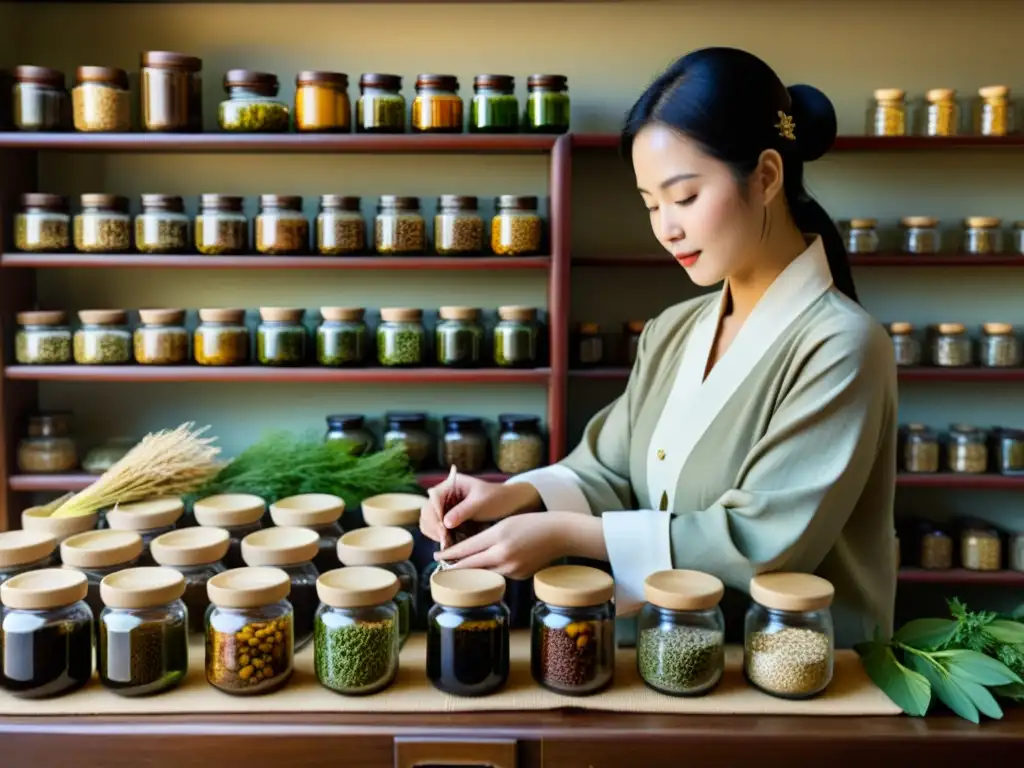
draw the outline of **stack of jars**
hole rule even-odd
[[[974,518],[966,518],[943,523],[925,519],[910,519],[903,524],[900,539],[904,543],[900,561],[910,566],[930,570],[946,570],[957,567],[977,571],[997,571],[1006,568],[1017,571],[1024,571],[1024,535],[1007,533],[989,522]]]
[[[868,111],[868,134],[875,136],[898,136],[915,135],[933,137],[946,137],[968,134],[990,137],[1003,136],[1017,132],[1015,111],[1008,86],[992,85],[979,88],[977,96],[965,111],[962,107],[953,88],[937,88],[928,90],[922,99],[908,107],[906,91],[898,88],[884,88],[874,91],[874,99]]]
[[[986,368],[1008,368],[1020,366],[1022,361],[1022,345],[1013,325],[1001,322],[991,322],[982,324],[980,338],[976,341],[972,340],[964,323],[950,322],[935,324],[922,331],[907,322],[893,322],[889,327],[897,365],[905,367],[928,365],[951,368],[958,368],[976,365]]]
[[[1006,475],[1024,474],[1024,430],[1001,427],[983,428],[967,424],[951,424],[945,433],[941,434],[927,425],[914,423],[901,426],[899,430],[898,470],[914,474],[949,472],[959,474],[975,474],[996,473]]]
[[[1004,224],[1000,218],[988,216],[968,216],[961,222],[962,234],[958,239],[961,251],[967,255],[986,256],[1005,254],[1024,254],[1024,222],[1015,222],[1008,244],[1005,236]],[[949,250],[954,245],[948,241],[950,233],[942,231],[939,219],[931,216],[908,216],[900,219],[900,252],[910,255],[935,255]],[[842,224],[848,252],[855,255],[866,255],[879,253],[884,233],[879,232],[877,219],[872,218],[856,218]]]

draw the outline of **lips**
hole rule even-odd
[[[699,258],[702,252],[699,250],[694,252],[674,254],[675,258],[682,266],[687,267],[693,266]]]

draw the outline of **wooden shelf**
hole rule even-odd
[[[1024,149],[1024,135],[1017,135],[1001,137],[968,136],[948,137],[932,137],[916,136],[894,137],[881,137],[858,135],[844,135],[837,137],[831,152],[867,152],[941,150],[962,149]],[[621,136],[617,133],[587,134],[571,134],[573,148],[591,149],[618,150]]]
[[[43,381],[167,382],[272,382],[327,383],[547,383],[550,378],[550,368],[522,369],[373,368],[343,369],[320,367],[285,367],[253,366],[231,367],[189,365],[174,366],[122,365],[67,365],[49,366],[16,365],[5,368],[7,379]]]
[[[898,577],[899,583],[920,584],[968,585],[1003,586],[1024,586],[1024,572],[1008,570],[994,571],[976,571],[964,569],[930,570],[915,568],[901,568]]]
[[[867,255],[851,256],[851,265],[857,267],[1024,267],[1024,255],[1012,254],[984,256],[965,254],[911,255],[896,252]],[[572,259],[572,266],[577,267],[648,268],[679,268],[677,262],[667,253],[662,254],[648,254],[620,257],[615,256],[603,257],[581,257]]]
[[[1024,490],[1024,476],[1013,476],[997,474],[967,474],[949,473],[921,474],[901,473],[896,480],[899,487],[987,490]]]
[[[986,368],[976,367],[954,368],[920,367],[918,368],[898,368],[898,380],[905,382],[1024,382],[1024,368]],[[569,371],[570,378],[596,380],[625,380],[629,375],[631,369],[627,367],[604,367],[592,369],[573,369]]]

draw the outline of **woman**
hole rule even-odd
[[[746,592],[751,576],[772,569],[816,573],[835,584],[836,644],[846,647],[892,627],[896,573],[893,509],[897,419],[895,365],[889,336],[858,304],[847,255],[832,220],[803,190],[803,164],[824,155],[836,138],[836,117],[829,99],[808,85],[786,88],[764,62],[740,49],[714,48],[693,52],[675,63],[648,88],[631,110],[622,136],[655,236],[698,286],[725,281],[723,289],[670,308],[646,326],[625,393],[591,420],[578,447],[559,464],[521,475],[500,486],[462,477],[465,498],[444,520],[449,529],[469,519],[498,523],[443,552],[453,567],[483,567],[522,579],[558,558],[572,556],[609,561],[616,583],[616,613],[626,617],[642,606],[644,577],[662,568],[689,568],[716,574],[730,589]],[[441,538],[434,496],[420,515],[424,535]]]

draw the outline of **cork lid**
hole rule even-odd
[[[1009,94],[1009,90],[1008,86],[1002,85],[992,85],[990,86],[981,87],[978,92],[983,99],[990,100],[997,100],[1007,98]]]
[[[1001,226],[1001,219],[995,217],[973,216],[964,218],[964,226],[968,228],[997,228]]]
[[[39,561],[51,555],[57,549],[57,540],[52,534],[40,531],[20,530],[0,532],[0,568],[23,566]]]
[[[479,308],[456,306],[446,306],[439,309],[439,317],[446,320],[478,320],[480,313]]]
[[[983,324],[983,330],[986,334],[993,335],[1009,335],[1013,333],[1013,325],[1008,323],[998,322],[989,322]]]
[[[213,564],[222,560],[227,553],[230,545],[230,537],[227,530],[214,527],[192,527],[165,533],[154,539],[150,544],[150,551],[154,560],[161,566],[193,566]]]
[[[201,320],[205,322],[215,322],[243,324],[245,319],[245,310],[234,308],[205,308],[199,310],[198,314]]]
[[[127,322],[127,313],[121,309],[105,309],[101,310],[82,310],[78,312],[79,319],[83,324],[96,325],[125,325]]]
[[[80,196],[80,203],[83,209],[108,209],[127,214],[129,211],[129,199],[125,196],[107,193],[85,193]]]
[[[933,217],[921,216],[910,216],[902,218],[900,222],[902,226],[910,228],[932,228],[938,226],[938,219]]]
[[[274,527],[253,532],[242,539],[241,550],[243,561],[250,566],[291,566],[311,562],[318,555],[320,535],[309,528],[291,527]]]
[[[139,315],[141,320],[144,324],[164,326],[171,325],[183,325],[185,318],[187,312],[183,309],[139,309]]]
[[[265,501],[254,494],[220,494],[207,497],[196,501],[193,506],[193,513],[200,526],[232,528],[253,524],[261,519],[265,511]]]
[[[890,333],[896,335],[903,335],[913,333],[913,327],[911,323],[902,321],[890,323]]]
[[[877,220],[873,218],[857,218],[851,219],[850,224],[851,228],[858,229],[874,229],[877,225]]]
[[[76,83],[82,83],[89,82],[109,84],[122,89],[127,90],[129,86],[128,76],[124,69],[101,66],[79,66],[76,70]]]
[[[905,92],[903,89],[895,88],[883,88],[874,90],[874,98],[879,101],[897,101],[905,98]]]
[[[560,607],[587,607],[599,605],[611,600],[614,594],[614,582],[610,575],[598,569],[586,566],[567,565],[545,568],[534,575],[534,591],[538,600]]]
[[[925,97],[928,102],[938,102],[947,101],[955,98],[956,90],[949,88],[937,88],[926,91]]]
[[[88,589],[87,577],[79,571],[57,568],[50,568],[19,574],[4,582],[0,587],[0,602],[8,608],[22,610],[44,610],[64,607],[85,599]]]
[[[202,60],[197,57],[176,52],[164,51],[144,51],[140,58],[142,67],[173,69],[180,69],[192,72],[199,72],[202,68]]]
[[[317,594],[322,602],[334,608],[356,608],[383,604],[393,599],[399,590],[399,581],[395,574],[384,569],[368,566],[356,566],[336,569],[320,575],[316,583]]]
[[[966,332],[966,328],[963,323],[955,322],[947,322],[937,324],[937,329],[940,334],[962,334]]]
[[[656,572],[649,575],[644,581],[644,591],[646,600],[653,605],[670,610],[687,611],[699,611],[711,609],[718,605],[724,593],[724,583],[714,575],[692,570],[675,569]]]
[[[279,568],[269,567],[242,567],[229,570],[213,576],[207,583],[207,594],[211,602],[218,607],[239,609],[264,607],[284,600],[290,592],[291,584],[288,574]]]
[[[778,572],[759,574],[751,579],[749,592],[752,599],[770,609],[801,612],[821,610],[830,607],[834,594],[833,584],[822,578],[811,574]]]
[[[384,493],[364,499],[361,505],[364,521],[367,526],[412,526],[418,524],[421,509],[428,499],[424,496],[407,493]]]
[[[339,307],[321,307],[320,310],[322,317],[325,321],[362,321],[365,315],[365,308]]]
[[[165,496],[127,504],[118,504],[107,512],[107,522],[112,530],[146,531],[173,525],[183,516],[184,508],[181,499],[175,496]]]
[[[25,193],[20,196],[20,201],[23,208],[28,209],[41,209],[48,212],[68,213],[69,208],[69,201],[68,197],[61,195],[46,193]]]
[[[380,311],[381,319],[388,322],[419,322],[422,318],[422,310],[417,308],[382,308]]]
[[[275,526],[291,527],[290,526],[300,527],[328,525],[337,522],[345,510],[344,499],[331,494],[317,493],[305,493],[283,498],[270,505],[270,514]]]
[[[82,533],[68,538],[61,544],[60,552],[62,562],[67,566],[83,569],[107,568],[130,563],[142,554],[144,547],[141,536],[133,531],[105,529]]]
[[[537,308],[514,305],[503,306],[498,308],[498,315],[501,320],[528,321],[532,321],[536,319],[537,315]]]
[[[65,77],[62,71],[46,67],[31,65],[19,65],[13,71],[14,78],[17,82],[28,83],[35,83],[63,89],[65,86]]]
[[[185,587],[184,576],[178,571],[170,568],[156,567],[141,567],[122,570],[105,576],[100,583],[100,597],[105,605],[112,608],[129,609],[149,608],[168,604],[180,599],[184,593]]]
[[[37,325],[54,326],[66,324],[66,313],[62,311],[27,311],[17,313],[16,318],[18,324],[23,325]]]
[[[305,310],[301,308],[269,307],[259,307],[259,314],[264,321],[279,322],[300,322],[304,319]]]
[[[434,602],[443,606],[455,608],[468,608],[481,607],[497,603],[503,598],[506,587],[504,576],[486,569],[463,569],[435,570],[431,577],[430,590]]]
[[[51,515],[51,510],[43,506],[36,506],[25,509],[22,513],[22,529],[28,531],[42,532],[53,536],[59,544],[69,537],[94,529],[98,520],[98,512],[94,511],[90,513],[65,517],[55,517]]]
[[[346,566],[367,566],[391,564],[408,560],[412,555],[414,544],[413,536],[404,528],[387,526],[361,528],[345,533],[338,541],[337,550],[339,561]]]

